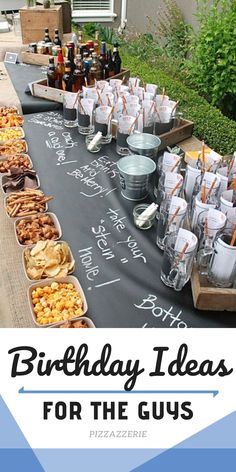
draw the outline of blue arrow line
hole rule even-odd
[[[120,390],[25,390],[23,386],[18,392],[22,394],[212,394],[214,398],[220,392],[216,390],[134,390],[130,391]]]

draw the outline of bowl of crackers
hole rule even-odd
[[[23,254],[23,263],[26,276],[30,281],[35,280],[39,280],[48,278],[65,277],[73,272],[75,267],[75,261],[70,248],[66,242],[62,241],[57,241],[47,240],[45,241],[39,241],[33,246],[24,249]]]
[[[77,278],[73,276],[61,277],[63,278],[42,281],[32,285],[28,289],[28,297],[31,313],[35,324],[39,327],[48,327],[62,324],[68,321],[74,321],[79,319],[84,316],[88,308],[86,299],[82,288]]]
[[[43,192],[40,190],[27,189],[19,192],[13,192],[8,195],[5,199],[5,207],[6,213],[9,218],[15,218],[27,216],[32,215],[39,213],[44,213],[48,210],[47,202],[53,199],[53,196],[45,196]]]

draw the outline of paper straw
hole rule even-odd
[[[214,180],[211,185],[211,186],[207,195],[207,201],[210,196],[215,185],[217,181],[217,177],[216,176]]]
[[[170,172],[173,172],[179,164],[181,160],[181,158],[179,158],[170,170]]]
[[[178,100],[174,106],[173,106],[171,114],[173,115],[173,113],[176,109],[179,103],[179,102]]]
[[[88,87],[88,82],[86,77],[84,78],[86,87]]]
[[[159,119],[160,124],[161,122],[161,118],[156,105],[155,106],[155,111]]]
[[[202,141],[202,145],[201,154],[203,165],[204,171],[205,169],[205,163],[206,165],[205,160],[205,143],[206,142]]]
[[[202,203],[206,203],[206,187],[205,182],[203,182],[201,190],[201,197]]]
[[[122,79],[121,85],[123,85],[125,82],[126,78],[125,74]]]
[[[130,134],[132,130],[132,127],[133,129],[135,125],[139,118],[140,114],[140,112],[135,119],[133,123],[128,130],[128,134]]]
[[[180,179],[172,190],[170,194],[170,196],[173,196],[176,190],[181,186],[182,182]]]
[[[233,167],[234,163],[234,158],[232,158],[229,164],[228,169],[228,177]]]
[[[207,218],[206,218],[204,226],[204,234],[206,238],[207,238],[209,234],[208,229],[208,223]]]
[[[85,110],[81,102],[80,96],[78,96],[78,102],[80,106],[82,111],[83,111],[84,114],[86,114]]]
[[[171,218],[169,222],[168,221],[167,229],[169,228],[178,214],[181,208],[182,207],[177,207],[177,208]]]
[[[234,245],[236,241],[236,227],[235,229],[230,243],[230,246],[234,246]]]
[[[180,253],[180,254],[177,259],[173,267],[173,268],[177,267],[179,263],[180,263],[183,258],[183,257],[186,252],[188,247],[189,247],[189,243],[186,242],[183,248]]]

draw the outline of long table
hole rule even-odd
[[[64,128],[61,112],[48,112],[39,114],[26,115],[24,128],[29,146],[29,152],[40,179],[42,190],[48,195],[54,195],[54,200],[49,203],[49,210],[56,214],[62,226],[62,239],[68,242],[75,258],[76,264],[75,274],[83,287],[88,303],[88,315],[94,322],[97,327],[137,327],[141,328],[160,327],[236,327],[236,313],[203,311],[194,310],[190,282],[180,293],[168,288],[160,281],[160,270],[163,254],[155,244],[156,227],[144,232],[134,226],[132,213],[135,203],[127,200],[121,196],[117,164],[119,157],[116,153],[114,143],[103,147],[98,154],[87,153],[83,136],[78,135],[77,129]],[[2,214],[0,217],[3,229],[0,245],[3,274],[0,284],[5,291],[5,299],[7,316],[1,317],[3,326],[33,326],[28,306],[26,293],[28,284],[24,275],[21,258],[21,249],[17,245],[14,235],[13,222],[8,219],[1,207]]]

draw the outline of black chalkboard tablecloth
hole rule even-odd
[[[84,137],[78,134],[77,128],[69,129],[64,127],[61,112],[48,112],[39,114],[26,115],[24,128],[29,146],[29,153],[40,178],[42,190],[48,195],[54,195],[54,200],[49,203],[49,209],[57,214],[61,225],[63,234],[62,239],[69,243],[76,261],[76,275],[81,283],[88,301],[88,313],[97,327],[155,327],[160,328],[175,327],[236,327],[236,313],[201,311],[194,310],[190,283],[180,292],[176,292],[164,286],[160,279],[160,267],[163,253],[155,245],[156,233],[155,227],[145,232],[134,227],[132,214],[135,203],[121,197],[118,172],[116,164],[119,157],[116,153],[114,143],[103,147],[98,154],[87,153]]]
[[[25,92],[27,89],[28,83],[42,79],[46,78],[46,67],[44,67],[19,63],[15,64],[5,63],[6,68],[21,103],[23,114],[26,114],[42,112],[54,110],[58,110],[61,108],[61,104],[51,101],[36,97],[31,96],[31,94]]]

